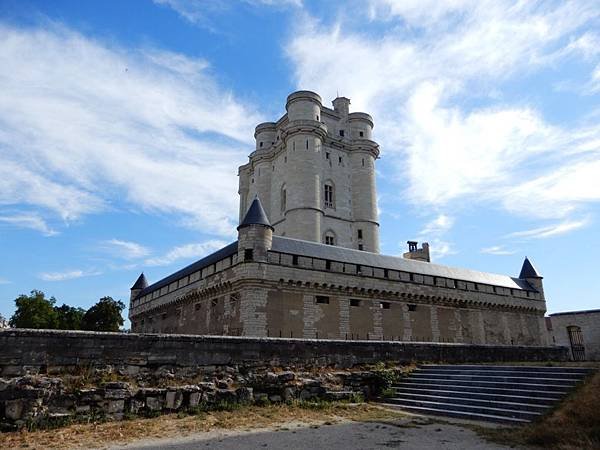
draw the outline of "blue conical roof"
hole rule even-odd
[[[266,214],[258,197],[256,197],[253,201],[244,218],[238,227],[238,230],[245,227],[252,225],[262,225],[268,227],[272,229],[270,222]]]
[[[526,257],[523,263],[521,271],[519,277],[520,279],[535,278],[542,278],[527,257]]]
[[[137,280],[131,288],[131,290],[135,290],[140,289],[140,290],[144,289],[148,287],[148,283],[144,273],[141,273]]]

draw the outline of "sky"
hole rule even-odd
[[[86,2],[75,0],[0,0],[0,315],[11,317],[16,297],[37,288],[61,303],[88,308],[105,295],[128,302],[130,288],[142,270],[151,283],[235,240],[238,214],[237,170],[254,148],[253,129],[260,122],[277,120],[285,111],[285,96],[298,89],[318,91],[327,107],[337,94],[351,98],[351,110],[369,112],[375,120],[374,137],[381,147],[377,178],[382,254],[401,255],[408,239],[430,242],[435,263],[517,276],[526,255],[543,275],[548,312],[600,308],[600,295],[596,284],[600,263],[600,3],[587,0],[556,1],[420,0],[287,0],[145,0]]]

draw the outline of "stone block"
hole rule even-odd
[[[295,373],[291,371],[286,371],[279,374],[278,374],[277,378],[278,382],[283,383],[289,382],[294,380],[295,378]]]
[[[171,410],[175,410],[180,408],[183,402],[183,393],[180,391],[168,391],[166,395],[166,408]]]
[[[254,400],[253,389],[248,387],[241,387],[235,390],[236,394],[236,395],[239,402],[246,403],[251,402]]]
[[[199,405],[201,400],[202,393],[200,392],[191,392],[189,398],[189,402],[188,402],[190,407],[195,407]]]
[[[5,402],[5,416],[9,419],[14,420],[18,420],[22,417],[24,410],[25,404],[24,400],[17,399],[15,400],[9,400]]]
[[[163,402],[162,398],[158,397],[146,397],[146,405],[149,410],[154,411],[158,411],[162,410],[163,406]]]

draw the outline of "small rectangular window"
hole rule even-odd
[[[331,262],[330,260],[326,260],[326,270],[331,270]]]
[[[360,244],[358,244],[358,249],[361,251],[365,250],[364,249],[364,247],[362,243]]]
[[[259,147],[263,147],[263,142],[260,142],[259,145]]]
[[[341,158],[343,157],[339,156],[338,161],[339,164],[342,164],[343,159]]]
[[[163,321],[164,320],[167,319],[167,313],[163,313],[161,317]]]
[[[292,258],[292,264],[294,265],[298,265],[298,257],[297,255],[293,255]]]
[[[321,304],[329,304],[329,297],[325,296],[316,296],[316,303]]]
[[[330,158],[330,152],[326,152],[325,155],[327,160],[331,159]]]
[[[359,134],[360,137],[363,137],[364,136],[364,132],[362,131],[360,131]]]
[[[245,249],[244,252],[244,260],[247,261],[252,261],[253,259],[253,249]]]
[[[363,239],[363,233],[362,229],[358,229],[357,233],[358,239]]]
[[[339,135],[342,137],[344,137],[345,131],[343,130],[339,130]]]
[[[384,269],[384,278],[389,278],[389,273],[388,269]]]
[[[360,305],[360,300],[358,299],[350,299],[350,306],[355,307],[359,307]]]
[[[196,303],[194,306],[195,311],[199,311],[201,308],[201,303]]]
[[[390,309],[390,303],[388,302],[380,302],[380,308],[383,309]]]
[[[408,311],[414,312],[415,310],[416,312],[417,305],[413,304],[409,304],[407,305],[408,307]]]

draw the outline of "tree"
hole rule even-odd
[[[103,297],[85,313],[82,322],[82,329],[93,331],[119,331],[119,327],[123,325],[124,321],[121,314],[125,307],[123,302],[114,300],[112,297]]]
[[[9,322],[10,326],[17,328],[56,329],[58,325],[58,314],[54,307],[56,300],[54,297],[48,299],[42,291],[32,290],[29,296],[23,294],[15,299],[16,310]]]
[[[9,327],[8,326],[8,322],[1,313],[0,316],[0,329]]]
[[[59,307],[53,307],[57,313],[58,321],[57,328],[64,330],[80,330],[82,325],[82,321],[85,314],[86,310],[82,308],[72,307],[65,304]]]

